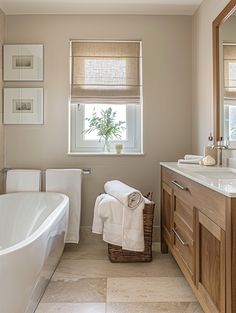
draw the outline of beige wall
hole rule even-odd
[[[201,153],[205,144],[207,143],[207,139],[212,128],[213,123],[212,122],[213,116],[212,112],[213,104],[213,79],[212,56],[212,23],[217,16],[230,0],[204,0],[202,4],[196,13],[193,18],[193,78],[192,82],[193,84],[192,105],[193,103],[192,118],[193,123],[192,128],[192,133],[193,153]]]
[[[4,128],[2,122],[2,89],[3,85],[2,78],[2,46],[4,42],[5,24],[5,16],[1,9],[0,10],[0,171],[4,166]],[[0,173],[0,193],[4,192],[3,191],[3,176],[1,172]]]
[[[6,43],[43,43],[45,50],[45,76],[44,83],[31,83],[30,86],[44,86],[45,92],[45,124],[41,126],[6,126],[5,134],[6,142],[6,166],[23,168],[88,167],[92,167],[92,175],[84,176],[83,187],[82,210],[82,225],[91,225],[95,198],[103,189],[104,181],[112,179],[119,179],[141,190],[144,194],[150,191],[154,191],[156,201],[159,188],[159,161],[174,161],[191,151],[191,100],[192,24],[191,17],[183,16],[83,16],[76,15],[48,16],[27,15],[23,16],[6,16]],[[122,156],[118,157],[100,156],[67,156],[68,134],[68,106],[67,101],[69,92],[68,79],[69,57],[68,43],[70,39],[143,39],[144,116],[144,156]],[[28,86],[26,83],[18,86]],[[155,223],[159,223],[157,216]]]

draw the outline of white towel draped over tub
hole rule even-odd
[[[32,191],[39,192],[41,189],[41,172],[40,170],[20,169],[13,169],[7,171],[6,184],[6,193],[19,192],[23,192]]]
[[[67,235],[66,240],[67,243],[78,243],[79,241],[80,215],[81,217],[81,195],[82,173],[82,169],[47,169],[45,174],[46,184],[46,191],[59,192],[64,194],[69,197],[69,222]]]
[[[110,194],[103,194],[97,197],[94,210],[94,216],[92,229],[92,233],[103,234],[103,240],[109,243],[120,246],[126,250],[141,252],[139,251],[144,251],[144,240],[143,219],[144,199],[142,195],[138,205],[134,208],[130,208],[126,205],[128,204],[127,198],[128,192],[120,193],[117,190],[116,196],[119,193],[119,198],[124,200],[123,203],[115,197]],[[132,188],[132,194],[135,190],[140,196],[141,193],[136,190]],[[106,192],[109,189],[107,183],[106,184]],[[127,190],[132,187],[127,186]]]

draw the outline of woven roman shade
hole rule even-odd
[[[140,63],[141,55],[141,43],[137,41],[120,41],[116,42],[108,41],[71,41],[71,98],[72,102],[104,103],[108,102],[117,103],[140,103],[141,85]]]
[[[236,98],[236,45],[232,44],[224,44],[223,47],[224,67],[224,97],[227,98]]]

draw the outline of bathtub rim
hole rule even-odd
[[[49,229],[55,220],[55,219],[59,217],[64,207],[68,205],[68,209],[69,207],[69,197],[63,193],[46,191],[48,192],[19,192],[4,194],[0,195],[0,199],[3,196],[8,196],[18,194],[51,194],[58,195],[62,197],[62,201],[55,209],[45,220],[38,228],[38,229],[25,239],[9,247],[2,250],[0,250],[0,257],[4,255],[6,255],[12,253],[25,247],[40,237],[43,233]]]

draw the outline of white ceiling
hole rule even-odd
[[[21,14],[134,14],[169,15],[192,15],[201,3],[203,0],[0,0],[0,7],[5,13],[10,15]]]

